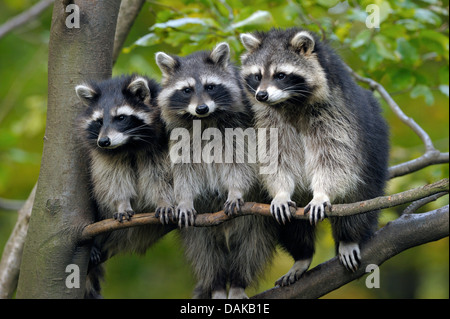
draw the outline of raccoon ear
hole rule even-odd
[[[305,55],[309,55],[313,52],[315,45],[315,41],[311,34],[306,31],[300,31],[292,38],[291,43],[292,47],[297,51]]]
[[[256,50],[261,45],[261,41],[254,36],[250,33],[244,33],[240,35],[240,39],[242,43],[246,50],[251,52],[252,51]]]
[[[140,100],[145,101],[150,97],[150,88],[149,90],[148,81],[144,78],[139,76],[134,78],[132,82],[128,85],[127,90],[128,90],[134,95],[140,99]]]
[[[80,84],[75,87],[75,90],[77,95],[80,100],[84,105],[89,106],[92,101],[98,96],[98,94],[93,88],[88,85],[84,84]]]
[[[229,43],[223,42],[216,45],[216,46],[212,51],[210,55],[210,57],[214,63],[219,65],[225,68],[229,65],[228,64],[230,57],[230,48],[228,44]]]
[[[155,56],[156,62],[162,73],[164,77],[165,76],[171,75],[177,66],[178,64],[177,60],[171,56],[163,52],[157,52]]]

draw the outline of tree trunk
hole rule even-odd
[[[74,1],[55,1],[53,12],[49,48],[47,120],[42,161],[35,200],[24,250],[17,292],[17,298],[83,298],[85,278],[91,246],[79,244],[80,233],[84,226],[93,222],[93,209],[87,186],[87,172],[85,164],[85,154],[81,154],[76,147],[76,133],[73,126],[76,116],[80,113],[82,106],[77,100],[74,89],[75,85],[87,79],[104,79],[111,76],[113,45],[120,0],[100,1]],[[76,8],[79,8],[79,25],[76,24],[78,16]]]

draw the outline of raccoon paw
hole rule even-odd
[[[326,210],[327,208],[331,210],[331,204],[327,196],[323,196],[317,197],[315,196],[311,202],[305,207],[304,212],[305,214],[309,213],[309,216],[310,224],[313,225],[317,224],[318,222],[323,220],[326,216]]]
[[[127,210],[123,212],[117,212],[113,214],[113,218],[121,222],[124,220],[122,219],[130,220],[133,215],[135,214],[134,211],[130,210]]]
[[[229,216],[230,216],[238,214],[241,210],[241,208],[244,204],[244,203],[243,199],[239,198],[232,200],[229,199],[225,202],[224,207],[224,211],[228,217]]]
[[[311,263],[312,259],[303,259],[305,260],[300,260],[296,261],[289,271],[275,282],[275,286],[287,286],[294,283],[306,272],[309,267]]]
[[[102,255],[101,252],[99,248],[95,246],[94,245],[91,249],[90,256],[90,263],[95,266],[96,265],[100,264],[102,259]]]
[[[228,295],[228,299],[249,299],[249,298],[245,292],[245,289],[241,287],[231,287],[229,290]]]
[[[279,198],[275,197],[272,201],[271,203],[270,210],[271,215],[274,217],[279,224],[285,224],[287,220],[289,223],[292,215],[292,214],[290,209],[293,208],[295,212],[296,208],[296,203],[290,200],[289,198],[280,200]]]
[[[156,208],[155,217],[160,219],[160,222],[163,224],[169,224],[169,220],[173,222],[175,222],[175,210],[173,206],[161,206]]]
[[[193,226],[196,214],[197,214],[196,210],[192,207],[187,207],[183,205],[178,205],[176,209],[176,215],[178,222],[180,228],[184,226],[186,227],[191,226]]]
[[[339,259],[343,265],[347,268],[347,270],[354,272],[358,269],[360,264],[361,264],[361,260],[359,244],[354,242],[344,242],[340,241],[338,249]]]

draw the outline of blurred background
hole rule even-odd
[[[207,0],[166,0],[146,2],[133,27],[113,70],[113,75],[135,72],[142,73],[159,80],[160,72],[154,61],[154,53],[161,50],[182,56],[201,49],[210,49],[219,41],[227,41],[232,48],[234,61],[239,64],[239,56],[243,50],[238,37],[240,33],[277,27],[302,26],[318,33],[339,53],[347,64],[360,74],[381,83],[404,111],[428,132],[436,147],[442,152],[449,152],[449,1],[431,0],[406,1],[402,0],[345,1],[333,0],[303,1]],[[52,8],[50,7],[36,18],[0,38],[0,255],[17,219],[17,211],[14,207],[27,198],[38,178],[46,119],[47,87],[47,57]],[[188,265],[185,261],[176,233],[172,232],[142,256],[124,255],[115,257],[107,263],[103,294],[107,298],[189,298],[195,283]],[[448,238],[417,247],[404,252],[380,266],[380,289],[367,289],[364,276],[322,298],[449,298],[449,251]],[[382,100],[384,114],[391,127],[391,166],[421,156],[425,149],[419,138],[393,114]],[[432,166],[389,182],[387,193],[392,194],[433,182],[449,176],[448,164]],[[273,287],[273,283],[292,266],[292,259],[284,251],[279,251],[259,285],[248,290],[249,296]],[[334,256],[334,245],[328,220],[319,225],[317,248],[312,267],[326,261]],[[0,0],[0,25],[39,2],[34,0]],[[406,206],[382,211],[380,227],[397,218]],[[379,10],[379,28],[370,28],[373,11],[366,12],[369,4],[375,4]],[[421,208],[418,212],[428,211],[448,204],[448,195]],[[8,210],[5,204],[12,204],[13,208]]]

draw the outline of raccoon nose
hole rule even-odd
[[[108,136],[104,137],[103,137],[99,139],[97,143],[99,147],[107,147],[111,145],[111,141]]]
[[[195,111],[196,111],[197,114],[202,115],[203,115],[209,112],[209,108],[206,104],[202,104],[202,105],[197,106]]]
[[[261,102],[267,101],[268,100],[268,96],[269,96],[267,91],[258,91],[256,95],[256,99]]]

